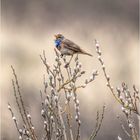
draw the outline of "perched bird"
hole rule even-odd
[[[55,42],[55,46],[60,52],[62,57],[64,55],[69,55],[73,56],[75,54],[83,54],[87,55],[92,56],[92,55],[88,53],[79,47],[78,45],[71,41],[67,39],[61,34],[57,34],[56,36],[55,34],[55,39],[56,37]]]

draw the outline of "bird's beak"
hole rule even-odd
[[[57,35],[54,35],[56,39],[57,39]]]

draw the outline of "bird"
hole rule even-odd
[[[80,47],[72,41],[66,38],[61,34],[56,34],[55,37],[55,47],[60,51],[62,58],[64,54],[65,55],[69,55],[73,57],[74,54],[82,54],[92,56],[92,54],[88,53],[85,51]]]

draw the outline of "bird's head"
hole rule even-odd
[[[54,35],[57,41],[58,40],[63,40],[64,38],[65,37],[61,34],[58,34]]]

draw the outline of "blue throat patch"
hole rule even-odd
[[[55,45],[58,49],[59,48],[61,44],[61,40],[60,39],[56,39],[55,41]]]

